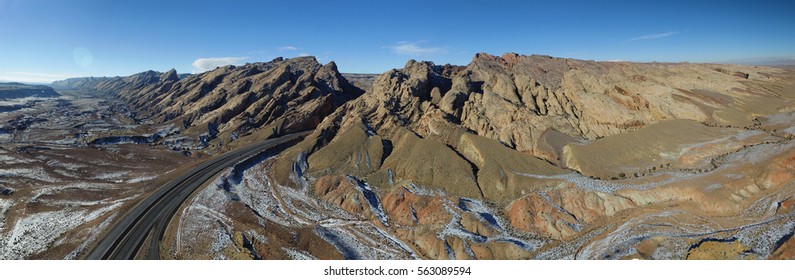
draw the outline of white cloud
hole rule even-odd
[[[669,31],[669,32],[650,34],[638,37],[632,38],[629,41],[647,40],[663,38],[672,36],[677,34],[681,32],[675,31]]]
[[[293,46],[291,46],[287,45],[289,46],[284,46],[277,49],[280,51],[293,51],[298,50],[298,48]]]
[[[402,41],[394,45],[389,47],[393,52],[398,54],[405,55],[417,56],[437,54],[446,52],[445,48],[437,47],[424,47],[420,46],[419,42],[412,42]]]
[[[199,58],[195,60],[192,64],[195,68],[194,73],[198,73],[207,71],[215,69],[217,67],[238,64],[249,57],[217,57],[215,58]]]
[[[16,82],[31,83],[48,83],[52,82],[56,80],[61,80],[78,76],[73,74],[61,74],[43,73],[21,72],[5,72],[0,74],[0,81]]]
[[[298,56],[300,57],[307,56],[311,56],[311,54],[307,53],[299,53]]]

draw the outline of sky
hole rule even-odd
[[[287,1],[169,1],[127,0],[116,1],[0,0],[0,81],[43,83],[70,77],[128,75],[148,70],[165,71],[175,67],[180,73],[200,73],[221,65],[272,60],[277,57],[315,56],[322,63],[335,61],[340,71],[352,73],[380,73],[402,66],[410,59],[465,65],[480,51],[498,55],[508,52],[605,61],[726,62],[773,58],[795,58],[795,1],[499,1],[412,1],[322,1],[291,0]]]

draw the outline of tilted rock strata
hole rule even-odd
[[[126,77],[68,79],[53,84],[63,87],[88,89],[101,93],[115,95],[130,106],[136,118],[156,123],[176,123],[197,134],[207,133],[210,139],[218,137],[223,141],[229,141],[249,133],[252,129],[271,128],[279,134],[283,134],[312,129],[328,114],[345,102],[358,96],[362,91],[349,84],[338,71],[334,62],[322,66],[312,57],[301,57],[285,60],[278,58],[268,63],[254,63],[241,66],[227,66],[181,79],[173,69],[165,73],[149,71]]]

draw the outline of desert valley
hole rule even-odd
[[[795,71],[787,68],[729,64],[608,62],[535,55],[477,53],[466,66],[410,60],[402,67],[379,74],[342,74],[334,61],[322,64],[314,57],[277,58],[270,61],[223,66],[198,74],[148,71],[128,76],[72,78],[43,85],[0,83],[0,259],[70,259],[93,258],[185,259],[794,259],[795,249]]]

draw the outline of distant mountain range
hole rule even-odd
[[[11,82],[13,83],[0,83],[0,99],[14,99],[30,97],[48,98],[57,97],[61,95],[50,86],[38,85],[30,85],[19,83]]]
[[[735,64],[747,65],[762,66],[768,66],[788,68],[795,68],[795,58],[791,57],[764,57],[762,58],[752,58],[740,59],[723,61],[720,63]]]

